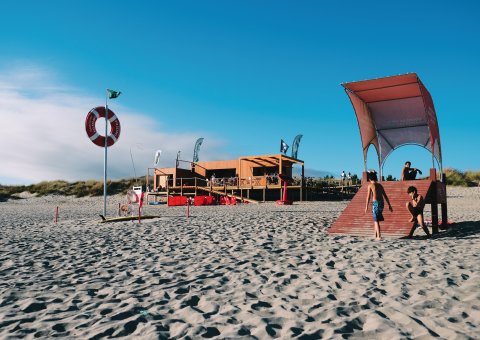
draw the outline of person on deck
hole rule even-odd
[[[410,161],[406,161],[404,166],[402,170],[401,176],[401,180],[415,180],[417,175],[417,173],[422,174],[422,171],[416,168],[411,168],[411,163]]]
[[[372,201],[372,213],[374,222],[375,236],[376,241],[381,239],[380,221],[384,221],[383,213],[384,205],[384,198],[387,203],[391,212],[393,212],[393,210],[387,195],[382,185],[378,181],[377,175],[375,171],[371,171],[367,173],[367,178],[370,183],[367,189],[367,194],[365,208],[365,213],[367,213],[370,200]]]
[[[346,177],[345,171],[342,171],[341,176],[341,181],[343,187],[345,185],[345,181]]]
[[[424,219],[423,212],[425,204],[424,199],[422,195],[418,194],[416,187],[412,186],[407,188],[407,192],[412,199],[406,203],[407,210],[411,213],[411,217],[409,221],[414,223],[410,232],[408,236],[410,238],[412,237],[417,226],[421,227],[429,238],[431,236],[429,231],[425,224]]]

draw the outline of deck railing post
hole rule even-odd
[[[430,179],[433,183],[433,187],[434,189],[432,194],[431,195],[431,203],[432,225],[432,234],[438,233],[438,207],[437,192],[438,190],[437,185],[439,184],[436,179],[436,172],[435,168],[431,168],[430,171]]]
[[[444,195],[442,198],[441,206],[442,222],[442,227],[446,229],[448,226],[448,218],[447,207],[447,203],[446,196],[447,198],[446,187],[446,175],[447,174],[443,173],[441,183],[443,191],[442,194]]]

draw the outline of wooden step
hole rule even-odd
[[[389,212],[387,203],[385,201],[385,208],[383,214],[385,221],[380,222],[382,236],[389,237],[403,237],[408,235],[412,226],[412,222],[408,222],[411,216],[406,208],[406,204],[410,199],[407,190],[409,186],[415,186],[420,194],[426,199],[434,188],[433,181],[428,180],[402,181],[395,181],[381,182],[393,208],[393,212]],[[365,206],[368,184],[364,184],[338,218],[327,231],[333,234],[346,234],[358,236],[365,236],[372,237],[374,233],[373,221],[370,204],[365,214]]]

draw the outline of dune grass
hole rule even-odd
[[[58,180],[56,181],[43,181],[36,184],[25,186],[4,186],[0,185],[0,200],[4,200],[10,198],[14,198],[17,193],[28,192],[39,196],[52,195],[59,195],[80,197],[89,196],[103,196],[103,182],[101,181],[92,180],[72,182]],[[125,193],[135,185],[137,185],[135,179],[125,179],[117,181],[107,181],[107,191],[109,195]],[[138,185],[144,185],[143,181],[137,181]]]
[[[444,171],[446,175],[447,185],[458,186],[468,187],[475,186],[480,186],[480,171],[467,171],[463,172],[455,169],[445,169]]]

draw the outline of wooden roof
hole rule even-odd
[[[272,155],[249,156],[241,157],[238,159],[241,161],[245,161],[253,163],[264,167],[268,167],[277,166],[281,163],[286,163],[299,164],[304,165],[304,161],[300,160],[281,154],[274,154]]]

